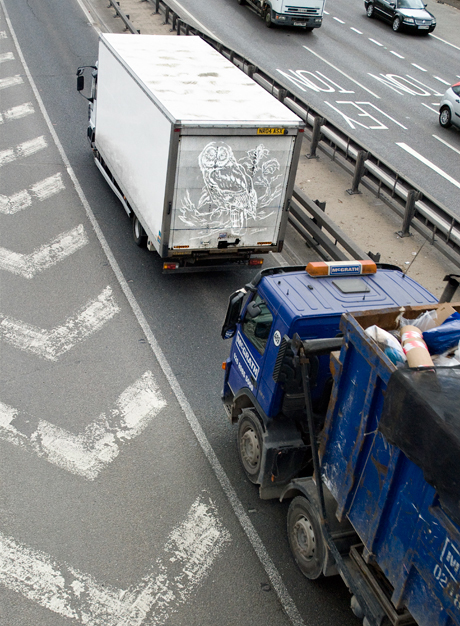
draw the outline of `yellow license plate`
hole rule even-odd
[[[260,135],[282,135],[287,134],[287,130],[283,128],[258,128],[257,130],[257,134]]]

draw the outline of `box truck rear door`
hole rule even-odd
[[[187,246],[191,249],[216,248],[221,240],[238,247],[251,247],[277,243],[278,235],[295,139],[294,135],[262,136],[253,135],[204,136],[181,136],[169,242],[170,248],[181,248]]]

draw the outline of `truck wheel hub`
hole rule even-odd
[[[316,543],[315,534],[312,526],[308,519],[302,517],[297,520],[294,526],[294,535],[298,548],[299,552],[304,559],[310,560],[315,557],[316,547]]]
[[[258,438],[254,430],[248,428],[244,433],[241,439],[241,451],[243,459],[247,465],[253,468],[257,467],[259,463],[260,457],[260,447],[259,443]]]

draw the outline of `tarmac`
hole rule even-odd
[[[326,202],[326,213],[362,250],[380,254],[380,262],[397,265],[439,298],[445,287],[444,277],[449,274],[460,274],[460,268],[452,263],[420,235],[412,231],[411,236],[402,238],[397,233],[402,229],[402,221],[386,204],[361,185],[359,194],[351,195],[346,192],[351,187],[352,177],[318,148],[318,159],[306,159],[310,147],[306,143],[301,155],[295,183],[312,199]],[[155,6],[146,0],[120,0],[120,8],[129,18],[130,22],[143,34],[178,36],[175,32],[171,32],[171,24],[164,24],[164,14],[155,14]],[[125,28],[121,19],[116,17],[114,9],[107,6],[107,0],[86,0],[80,0],[91,21],[103,31],[123,32]],[[460,23],[460,0],[450,0],[439,5],[436,10],[438,20],[449,22],[450,27]],[[307,245],[297,237],[290,256],[293,261],[302,254],[298,254],[299,246]],[[454,298],[460,301],[459,290]]]

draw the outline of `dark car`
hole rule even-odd
[[[436,28],[436,20],[435,16],[426,10],[426,4],[421,0],[365,0],[364,4],[369,18],[378,17],[392,24],[393,30],[397,32],[404,29],[415,30],[425,34],[431,33]]]

